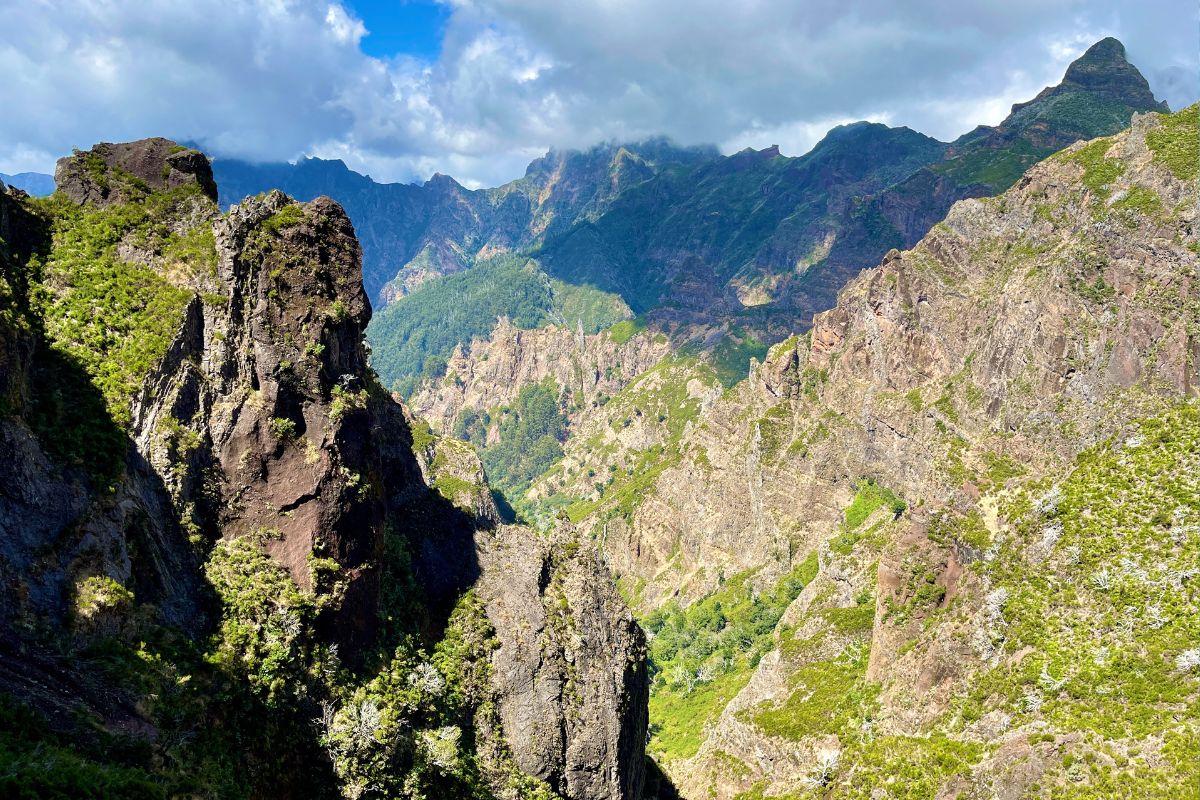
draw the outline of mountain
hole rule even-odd
[[[633,800],[642,794],[646,721],[645,641],[595,550],[564,524],[550,537],[502,523],[477,458],[467,445],[433,436],[381,387],[369,367],[363,333],[372,311],[361,278],[361,250],[348,215],[328,197],[299,204],[276,190],[219,213],[210,162],[202,153],[160,138],[97,147],[60,160],[52,198],[0,193],[0,542],[0,786],[5,796],[138,797],[528,797]]]
[[[886,234],[905,247],[912,247],[959,199],[994,195],[1010,187],[1030,165],[1076,141],[1109,135],[1127,126],[1133,112],[1168,111],[1166,104],[1155,99],[1144,77],[1127,61],[1123,45],[1111,36],[1096,43],[1069,66],[1060,85],[1046,88],[1032,100],[1014,105],[1009,116],[997,127],[980,126],[949,145],[945,161],[928,166],[874,198],[861,215],[858,230],[886,219]],[[830,257],[849,263],[860,263],[865,253],[859,248],[850,248],[848,252],[833,252]]]
[[[509,504],[530,518],[545,521],[580,498],[596,496],[596,485],[621,487],[630,473],[661,466],[653,452],[669,446],[716,385],[731,387],[766,355],[768,345],[803,331],[860,267],[882,258],[890,247],[912,246],[960,199],[1004,191],[1029,166],[1083,136],[1116,131],[1140,109],[1161,109],[1118,41],[1106,38],[1069,66],[1062,83],[1017,106],[999,127],[980,128],[947,146],[906,129],[863,123],[836,128],[806,156],[786,159],[773,148],[742,153],[660,175],[617,196],[604,213],[548,240],[520,265],[485,263],[452,278],[436,280],[383,310],[369,329],[374,364],[386,384],[403,393],[438,432],[469,437],[485,452],[508,447],[500,420],[525,386],[554,392],[565,424],[563,446],[539,461],[547,475],[504,487]],[[624,369],[657,338],[670,342],[672,356],[640,379]],[[527,342],[553,341],[560,357],[588,367],[566,370],[528,356]],[[659,403],[655,387],[664,381],[688,384],[687,403]],[[561,300],[587,292],[589,300],[571,308],[604,308],[606,314],[569,312]],[[517,331],[558,324],[567,329],[541,338]],[[497,363],[541,365],[498,375]],[[622,334],[601,346],[605,321]],[[618,323],[625,300],[630,318]],[[490,332],[499,317],[509,320]]]
[[[0,181],[4,184],[21,190],[35,197],[47,196],[53,193],[55,188],[53,176],[45,174],[32,172],[26,172],[13,175],[0,173]]]
[[[588,283],[620,295],[638,313],[662,307],[694,312],[712,319],[748,310],[756,317],[779,316],[785,326],[817,309],[795,306],[802,302],[789,287],[819,265],[836,236],[838,221],[849,214],[855,199],[877,192],[943,156],[945,144],[905,128],[893,129],[880,124],[858,123],[834,129],[807,154],[797,158],[782,157],[775,146],[761,151],[746,150],[683,173],[667,174],[620,196],[604,214],[548,241],[536,254],[550,274],[572,283]]]
[[[684,798],[815,796],[832,798],[1114,796],[1132,786],[1139,797],[1174,797],[1196,785],[1200,667],[1197,641],[1200,508],[1195,479],[1200,427],[1200,242],[1196,239],[1200,105],[1173,115],[1145,114],[1116,136],[1077,143],[1035,165],[1000,197],[962,200],[912,250],[890,253],[850,282],[808,332],[778,344],[733,391],[707,392],[686,364],[635,380],[603,406],[613,411],[567,442],[562,467],[534,483],[531,493],[566,493],[563,511],[596,539],[648,632],[651,661],[650,751]],[[647,389],[669,407],[690,396],[694,404],[672,437],[635,439],[657,411],[623,422],[646,404]]]
[[[488,256],[528,248],[555,232],[600,212],[615,196],[667,169],[691,165],[715,158],[716,151],[704,148],[679,148],[659,139],[626,145],[606,144],[584,151],[554,151],[531,163],[523,177],[495,189],[469,190],[448,176],[437,174],[422,185],[380,184],[347,168],[343,162],[306,158],[295,164],[254,164],[218,158],[213,165],[224,207],[274,187],[305,200],[324,194],[335,198],[348,210],[364,249],[364,283],[373,302],[382,305],[404,295],[429,278],[460,271]]]
[[[1012,185],[1028,166],[1077,140],[1112,134],[1128,125],[1132,113],[1164,110],[1115,38],[1096,43],[1068,68],[1062,83],[1015,107],[997,128],[981,127],[947,146],[909,130],[862,123],[835,129],[805,157],[781,158],[776,150],[746,151],[684,174],[666,174],[616,199],[607,212],[559,237],[550,237],[538,254],[550,275],[619,293],[638,312],[664,306],[668,319],[678,310],[711,317],[743,316],[770,340],[807,325],[813,313],[829,308],[842,285],[860,269],[879,260],[891,247],[912,246],[961,198],[997,194]]]
[[[768,346],[808,327],[814,314],[829,308],[845,282],[894,247],[912,246],[961,198],[993,195],[1009,187],[1027,167],[1076,140],[1119,131],[1134,113],[1162,109],[1116,39],[1098,42],[1069,67],[1062,83],[1017,106],[1000,126],[978,129],[948,145],[907,129],[860,122],[834,129],[806,155],[790,159],[771,148],[675,166],[611,196],[604,207],[570,225],[548,229],[540,242],[527,245],[528,269],[522,280],[497,286],[486,272],[468,272],[443,288],[433,279],[428,296],[406,298],[383,309],[369,331],[375,364],[385,384],[408,397],[425,381],[438,381],[454,347],[484,336],[502,314],[522,327],[539,327],[559,317],[572,329],[579,318],[553,311],[555,292],[598,291],[609,297],[596,304],[647,316],[650,326],[669,337],[676,348],[700,348],[729,384],[746,375],[751,357],[761,358]],[[459,297],[508,295],[512,301],[502,308],[467,300],[431,321],[425,308],[440,304],[437,294]],[[622,318],[591,314],[585,333],[599,331],[591,325]],[[533,287],[514,297],[516,283]],[[431,335],[412,335],[418,325]]]

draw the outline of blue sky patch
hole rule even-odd
[[[361,40],[360,47],[365,54],[379,58],[389,58],[402,53],[428,61],[435,61],[440,53],[443,29],[449,14],[448,6],[429,0],[350,0],[344,5],[362,20],[369,34]]]

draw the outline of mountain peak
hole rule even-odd
[[[426,187],[445,189],[463,188],[453,177],[436,171],[425,183]]]
[[[773,159],[781,155],[778,145],[774,144],[760,150],[756,150],[752,147],[748,146],[728,157],[735,160],[740,164],[756,163],[760,161],[765,161]]]
[[[1156,100],[1145,78],[1136,67],[1127,60],[1125,46],[1114,37],[1107,37],[1095,43],[1081,56],[1070,64],[1057,90],[1082,89],[1136,106],[1160,107],[1166,111],[1166,105]]]
[[[1078,64],[1085,62],[1100,63],[1104,62],[1119,63],[1127,61],[1126,51],[1124,45],[1119,39],[1110,36],[1099,40],[1088,48],[1068,69],[1068,77],[1073,68]]]
[[[952,143],[955,149],[976,145],[999,146],[1017,136],[1029,136],[1039,150],[1059,149],[1074,141],[1112,134],[1129,125],[1133,112],[1168,112],[1167,104],[1156,99],[1143,75],[1127,58],[1124,44],[1112,37],[1107,37],[1095,43],[1069,65],[1060,84],[1045,88],[1031,100],[1014,104],[1008,117],[996,127],[980,126]]]

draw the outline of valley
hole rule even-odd
[[[510,184],[476,190],[440,173],[423,184],[381,184],[330,159],[265,164],[218,158],[163,138],[99,145],[60,159],[51,195],[35,176],[0,199],[0,577],[0,791],[26,797],[447,798],[566,800],[990,800],[1190,797],[1200,771],[1200,104],[1171,113],[1113,38],[1101,39],[1070,65],[1059,83],[951,142],[871,121],[835,126],[806,154],[677,146],[664,137],[547,153]]]

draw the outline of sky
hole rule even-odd
[[[861,119],[907,126],[947,141],[979,124],[999,123],[1013,104],[1060,80],[1067,64],[1104,35],[1118,36],[1159,97],[1178,109],[1200,98],[1200,8],[1193,0],[524,0],[0,0],[0,172],[52,171],[56,157],[101,141],[123,141],[157,135],[198,143],[213,156],[275,162],[308,155],[343,159],[350,167],[384,181],[422,181],[441,171],[472,187],[497,185],[522,175],[528,162],[549,150],[665,135],[682,144],[717,144],[724,152],[778,144],[786,155],[802,155],[833,125]]]

